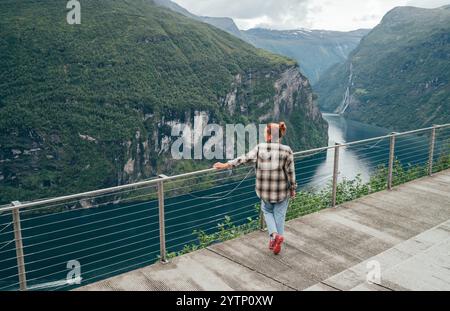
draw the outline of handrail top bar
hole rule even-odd
[[[159,177],[134,183],[117,186],[96,190],[59,197],[34,201],[27,202],[16,205],[11,204],[0,208],[0,212],[10,211],[16,209],[24,209],[41,205],[60,202],[73,199],[80,199],[121,190],[125,190],[155,184],[162,181],[166,181],[212,172],[217,170],[213,168],[201,170],[172,176],[159,175]],[[293,155],[300,155],[332,149],[339,147],[343,147],[362,143],[374,141],[394,136],[401,136],[426,131],[428,130],[442,128],[450,126],[450,123],[440,125],[435,125],[431,127],[399,133],[393,133],[386,135],[352,142],[344,143],[297,152]]]
[[[23,203],[19,205],[12,206],[8,206],[0,208],[0,212],[9,211],[17,208],[24,209],[36,206],[54,203],[74,199],[79,199],[112,192],[121,190],[125,190],[149,185],[156,184],[162,181],[166,181],[194,175],[216,171],[213,167],[209,169],[201,170],[183,174],[179,175],[170,176],[154,178],[149,180],[146,180],[139,182],[117,186],[75,194],[53,198]]]
[[[396,132],[382,136],[375,137],[367,139],[361,140],[345,143],[339,143],[339,146],[342,147],[354,145],[378,140],[391,137],[392,136],[401,136],[416,133],[425,131],[430,130],[434,128],[436,129],[450,126],[450,123],[442,125],[436,125],[431,127],[414,130],[398,133]],[[329,146],[306,150],[304,151],[294,152],[294,155],[301,155],[316,152],[322,151],[330,149],[333,149],[337,147],[337,145],[329,145]]]

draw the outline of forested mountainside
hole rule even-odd
[[[171,10],[179,13],[186,16],[197,20],[214,26],[235,36],[242,39],[242,35],[236,24],[234,23],[233,19],[226,17],[218,17],[200,16],[193,14],[187,10],[176,3],[170,0],[149,0],[154,2],[154,3],[160,6],[165,7]]]
[[[397,130],[403,130],[450,122],[450,5],[435,9],[424,9],[412,7],[398,7],[387,13],[379,25],[364,38],[345,64],[337,65],[324,74],[315,88],[318,93],[321,108],[326,111],[342,113],[353,119]]]
[[[176,3],[170,0],[152,0],[157,4],[194,19],[210,24],[231,34],[259,48],[292,58],[299,63],[301,72],[303,72],[313,86],[325,71],[335,64],[345,62],[349,54],[359,43],[362,37],[370,31],[369,29],[361,29],[347,32],[320,30],[299,29],[295,30],[273,30],[261,28],[257,28],[244,31],[238,29],[232,18],[222,17],[214,17],[198,16],[190,12]]]
[[[81,2],[81,25],[69,25],[66,21],[66,2],[57,0],[34,1],[0,1],[0,185],[0,203],[6,203],[16,199],[23,201],[101,188],[151,177],[158,173],[170,174],[208,165],[203,161],[176,161],[170,156],[171,126],[174,122],[191,123],[194,115],[203,115],[212,123],[243,123],[286,120],[290,129],[287,139],[294,149],[308,148],[326,144],[327,140],[326,124],[315,104],[309,81],[299,72],[295,61],[260,50],[218,29],[157,6],[147,0],[85,0]]]

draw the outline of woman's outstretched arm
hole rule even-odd
[[[218,162],[213,165],[214,168],[219,170],[223,169],[227,169],[234,168],[242,164],[245,164],[250,162],[254,163],[257,161],[258,151],[258,146],[256,146],[250,151],[246,154],[239,157],[233,160],[231,160],[226,163],[224,163]]]

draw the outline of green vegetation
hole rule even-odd
[[[322,109],[329,112],[342,109],[342,104],[347,87],[350,88],[349,106],[345,115],[356,120],[400,131],[450,122],[450,6],[434,9],[424,9],[409,7],[395,8],[384,17],[381,23],[362,39],[358,47],[351,53],[347,62],[333,67],[325,73],[315,86],[315,90],[319,95],[319,103]],[[351,66],[353,75],[350,84]]]
[[[238,226],[234,225],[232,219],[228,216],[226,216],[223,223],[219,223],[217,232],[210,234],[197,230],[193,232],[198,237],[198,243],[187,245],[180,251],[168,253],[168,257],[171,258],[178,256],[207,247],[213,244],[223,242],[252,232],[260,228],[260,219],[248,218],[246,223]],[[387,184],[388,168],[382,165],[378,167],[368,182],[363,182],[359,175],[353,180],[349,180],[345,179],[337,184],[336,203],[340,204],[360,198],[367,195],[387,189]],[[320,191],[316,192],[305,190],[300,191],[297,195],[296,199],[291,200],[286,217],[287,221],[331,207],[332,184],[330,183]],[[396,186],[428,175],[428,165],[402,165],[397,159],[393,166],[393,185]],[[436,162],[433,166],[433,172],[436,173],[450,168],[450,155],[443,154]],[[255,207],[258,212],[260,208],[256,203]]]
[[[170,0],[152,0],[156,4],[165,7],[175,12],[177,12],[187,17],[212,25],[241,39],[241,33],[237,26],[231,18],[223,17],[218,17],[198,16],[191,13],[187,10],[176,3]]]
[[[258,49],[216,28],[154,5],[150,0],[82,0],[82,25],[67,25],[65,4],[57,0],[25,1],[7,1],[0,2],[0,186],[0,205],[15,200],[25,201],[97,189],[151,177],[159,173],[171,174],[210,165],[204,162],[175,163],[167,152],[161,152],[161,141],[170,134],[169,121],[185,121],[193,117],[195,111],[207,111],[211,123],[243,123],[256,122],[271,109],[276,92],[273,84],[285,70],[298,66],[293,60]],[[302,88],[295,104],[296,112],[283,114],[279,117],[288,121],[294,117],[302,123],[292,122],[291,141],[296,142],[295,148],[312,148],[326,143],[326,123],[319,117],[311,118],[310,103],[302,101],[311,92],[311,88]],[[226,96],[233,90],[237,75],[243,77],[236,87],[237,91],[235,114],[231,115],[225,103]],[[269,102],[265,110],[259,110],[258,105],[263,99]]]

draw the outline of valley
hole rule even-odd
[[[379,25],[363,38],[360,44],[350,55],[346,62],[335,65],[323,75],[314,88],[319,96],[319,103],[322,111],[342,113],[348,118],[400,131],[450,122],[450,5],[434,9],[425,9],[410,7],[398,7],[387,13]]]

